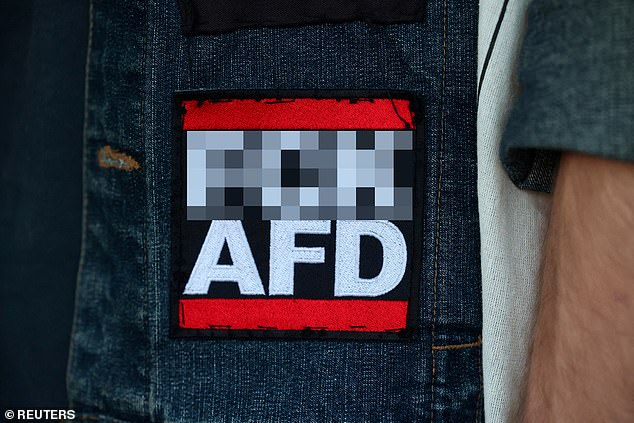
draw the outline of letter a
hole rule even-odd
[[[224,281],[237,282],[242,295],[264,295],[265,291],[240,220],[214,220],[211,224],[197,260],[184,290],[184,294],[204,295],[208,293],[211,282],[218,281]],[[230,252],[233,264],[229,265],[217,264],[225,241]]]

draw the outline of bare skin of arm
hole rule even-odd
[[[634,422],[634,164],[609,160],[566,152],[562,157],[554,195],[549,226],[546,237],[540,289],[539,309],[535,324],[523,404],[519,420],[524,423],[569,422]]]

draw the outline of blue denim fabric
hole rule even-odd
[[[475,102],[477,3],[465,1],[430,1],[424,23],[383,26],[358,23],[244,30],[219,36],[182,37],[177,7],[173,0],[138,1],[122,0],[92,3],[85,147],[85,216],[84,237],[68,383],[71,405],[85,416],[99,420],[192,422],[203,421],[270,422],[386,422],[483,420],[479,338],[481,331],[481,291],[476,189]],[[236,340],[169,339],[168,335],[170,259],[171,95],[178,90],[205,89],[348,89],[365,88],[409,90],[426,98],[425,128],[427,156],[420,317],[422,325],[413,342]],[[124,152],[142,164],[137,171],[98,167],[97,152],[105,144]]]

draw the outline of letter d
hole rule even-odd
[[[376,297],[387,293],[394,289],[401,281],[405,272],[407,263],[407,248],[405,240],[398,227],[388,221],[368,221],[337,221],[335,275],[335,285],[334,292],[336,297],[347,296],[359,296]],[[367,279],[359,277],[360,261],[360,244],[361,236],[371,236],[381,242],[383,249],[383,265],[380,272],[376,277]]]

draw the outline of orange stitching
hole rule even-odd
[[[139,163],[132,157],[115,149],[108,145],[107,145],[98,150],[97,157],[99,166],[106,169],[111,168],[127,171],[131,171],[139,169],[140,167]]]
[[[440,345],[434,345],[432,346],[432,350],[452,350],[468,348],[473,347],[477,347],[481,346],[481,339],[479,336],[476,341],[469,343],[458,344]]]
[[[442,188],[443,153],[445,138],[445,117],[444,102],[446,78],[446,49],[447,27],[447,0],[444,0],[443,7],[443,37],[442,90],[441,127],[441,139],[439,155],[439,167],[437,203],[437,211],[435,233],[435,246],[434,269],[433,292],[433,308],[432,331],[432,346],[431,350],[432,358],[431,402],[430,421],[433,422],[434,418],[435,388],[436,364],[436,357],[434,345],[435,341],[436,331],[437,297],[438,263],[440,228],[440,216]]]

